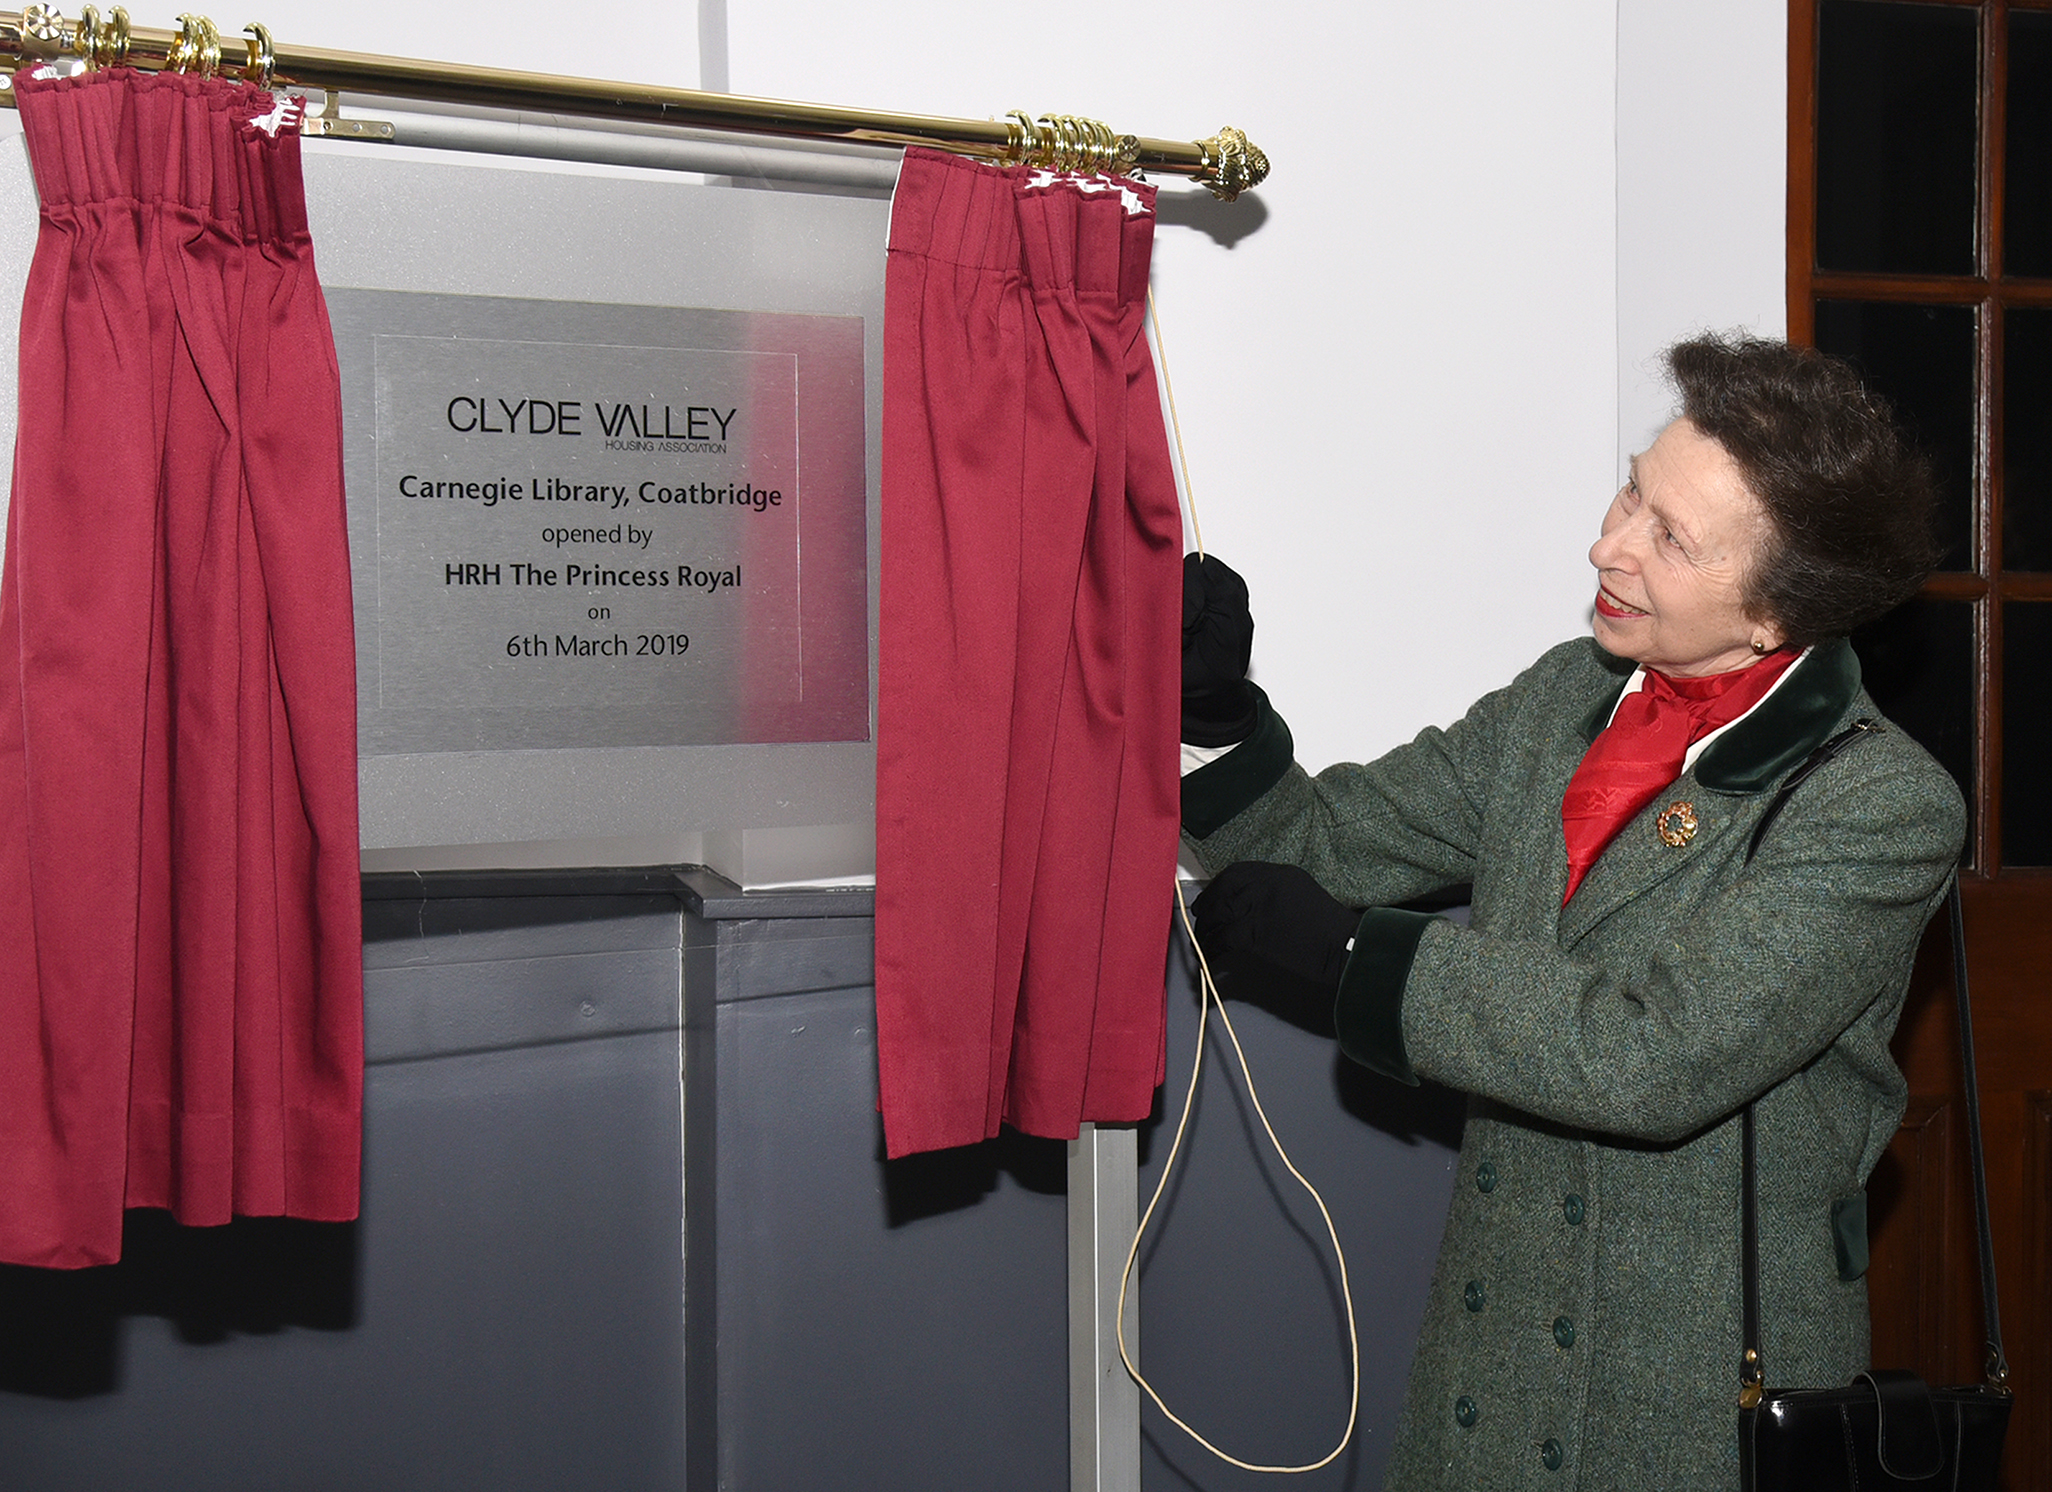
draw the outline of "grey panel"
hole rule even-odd
[[[673,896],[473,897],[366,901],[364,965],[367,971],[422,966],[444,967],[518,959],[679,948],[679,922]]]
[[[762,996],[869,986],[873,980],[874,938],[869,920],[812,922],[794,924],[771,922],[737,925],[725,953],[719,998],[723,1002]]]
[[[888,1163],[879,1159],[872,993],[868,988],[742,1000],[719,1007],[719,1469],[721,1486],[742,1489],[850,1488],[895,1492],[1040,1492],[1065,1485],[1067,1456],[1064,1200],[1059,1193],[1063,1150],[1051,1141],[1052,1178],[1026,1171],[1037,1192],[1006,1170],[994,1148]]]
[[[368,1165],[407,1177],[389,1226],[379,1210],[366,1210],[363,1352],[390,1356],[377,1384],[361,1384],[348,1438],[363,1472],[346,1483],[358,1487],[668,1488],[682,1480],[681,1184],[676,1035],[670,1032],[381,1069],[367,1132]]]
[[[717,1015],[719,944],[727,927],[688,915],[683,919],[684,1047],[683,1081],[686,1104],[683,1140],[686,1239],[684,1284],[687,1369],[684,1412],[688,1489],[703,1492],[717,1486],[720,1424],[717,1364],[720,1343],[718,1241],[719,1237]]]
[[[417,1060],[372,1065],[367,1075],[364,1214],[354,1226],[243,1219],[224,1229],[175,1229],[156,1213],[132,1213],[123,1264],[73,1275],[0,1270],[0,1437],[9,1492],[142,1488],[226,1492],[311,1488],[677,1489],[684,1477],[678,918],[635,913],[607,921],[574,920],[571,899],[512,898],[536,926],[373,943],[366,990],[373,1042],[390,1052],[415,1035]],[[668,1028],[554,1042],[564,1023],[620,1021]],[[450,1039],[495,1050],[425,1057]],[[447,908],[394,908],[429,921]]]
[[[678,953],[672,948],[598,959],[588,956],[511,960],[383,970],[367,1009],[365,1060],[370,1063],[418,1060],[461,1053],[518,1048],[641,1032],[679,1029]]]

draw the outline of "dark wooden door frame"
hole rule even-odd
[[[1976,273],[1946,276],[1820,272],[1816,266],[1818,0],[1790,0],[1787,313],[1790,340],[1814,344],[1819,298],[1972,306],[1977,330],[1972,570],[1933,576],[1924,595],[1974,605],[1975,812],[1969,874],[1963,879],[2005,1332],[2018,1397],[2003,1481],[2009,1492],[2052,1492],[2052,990],[2052,869],[2006,867],[2002,847],[2002,602],[2052,600],[2052,574],[2006,574],[2002,565],[2003,322],[2012,307],[2052,307],[2052,280],[2005,277],[2002,261],[2008,15],[2013,9],[2052,10],[2052,0],[1919,0],[1972,8],[1981,14]],[[1981,1324],[1944,929],[1940,925],[1926,945],[1894,1048],[1910,1087],[1909,1112],[1873,1183],[1873,1266],[1869,1275],[1877,1363],[1914,1367],[1934,1381],[1975,1382],[1981,1372]]]

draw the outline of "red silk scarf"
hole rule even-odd
[[[1615,835],[1681,774],[1689,745],[1742,715],[1760,701],[1799,655],[1782,650],[1742,669],[1707,677],[1674,679],[1648,668],[1641,689],[1622,698],[1607,728],[1598,735],[1573,776],[1562,800],[1562,818],[1570,871],[1562,903],[1566,904]]]

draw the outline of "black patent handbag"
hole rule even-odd
[[[1986,1380],[1983,1384],[1933,1389],[1908,1370],[1868,1370],[1840,1389],[1768,1389],[1761,1357],[1754,1114],[1750,1104],[1743,1115],[1742,1260],[1744,1335],[1738,1427],[1742,1492],[1877,1492],[1881,1489],[1911,1489],[1916,1492],[1994,1492],[2012,1402],[2001,1341],[1959,894],[1955,875],[1948,898],[1987,1342]]]

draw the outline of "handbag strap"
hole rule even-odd
[[[1987,1348],[1985,1372],[1988,1387],[2006,1394],[2009,1367],[2002,1347],[1973,1038],[1964,931],[1957,871],[1948,884],[1947,903],[1951,926],[1951,948],[1965,1092]],[[1761,1350],[1757,1189],[1755,1180],[1756,1126],[1754,1105],[1748,1102],[1742,1113],[1741,1141],[1742,1159],[1741,1222],[1743,1344],[1740,1407],[1756,1408],[1764,1391],[1764,1366]],[[1820,746],[1784,782],[1753,835],[1746,857],[1749,863],[1767,829],[1795,789],[1806,777],[1864,734],[1883,729],[1876,721],[1864,718]]]
[[[1792,793],[1808,776],[1865,735],[1882,733],[1884,727],[1871,717],[1860,717],[1850,727],[1822,743],[1785,780],[1755,829],[1747,848],[1746,861],[1750,863],[1768,829],[1776,819]]]
[[[1965,937],[1958,878],[1956,871],[1948,889],[1954,976],[1976,1220],[1987,1349],[1984,1370],[1989,1387],[2006,1392],[2009,1367],[2002,1347],[1996,1273],[1993,1249],[1967,967]]]

